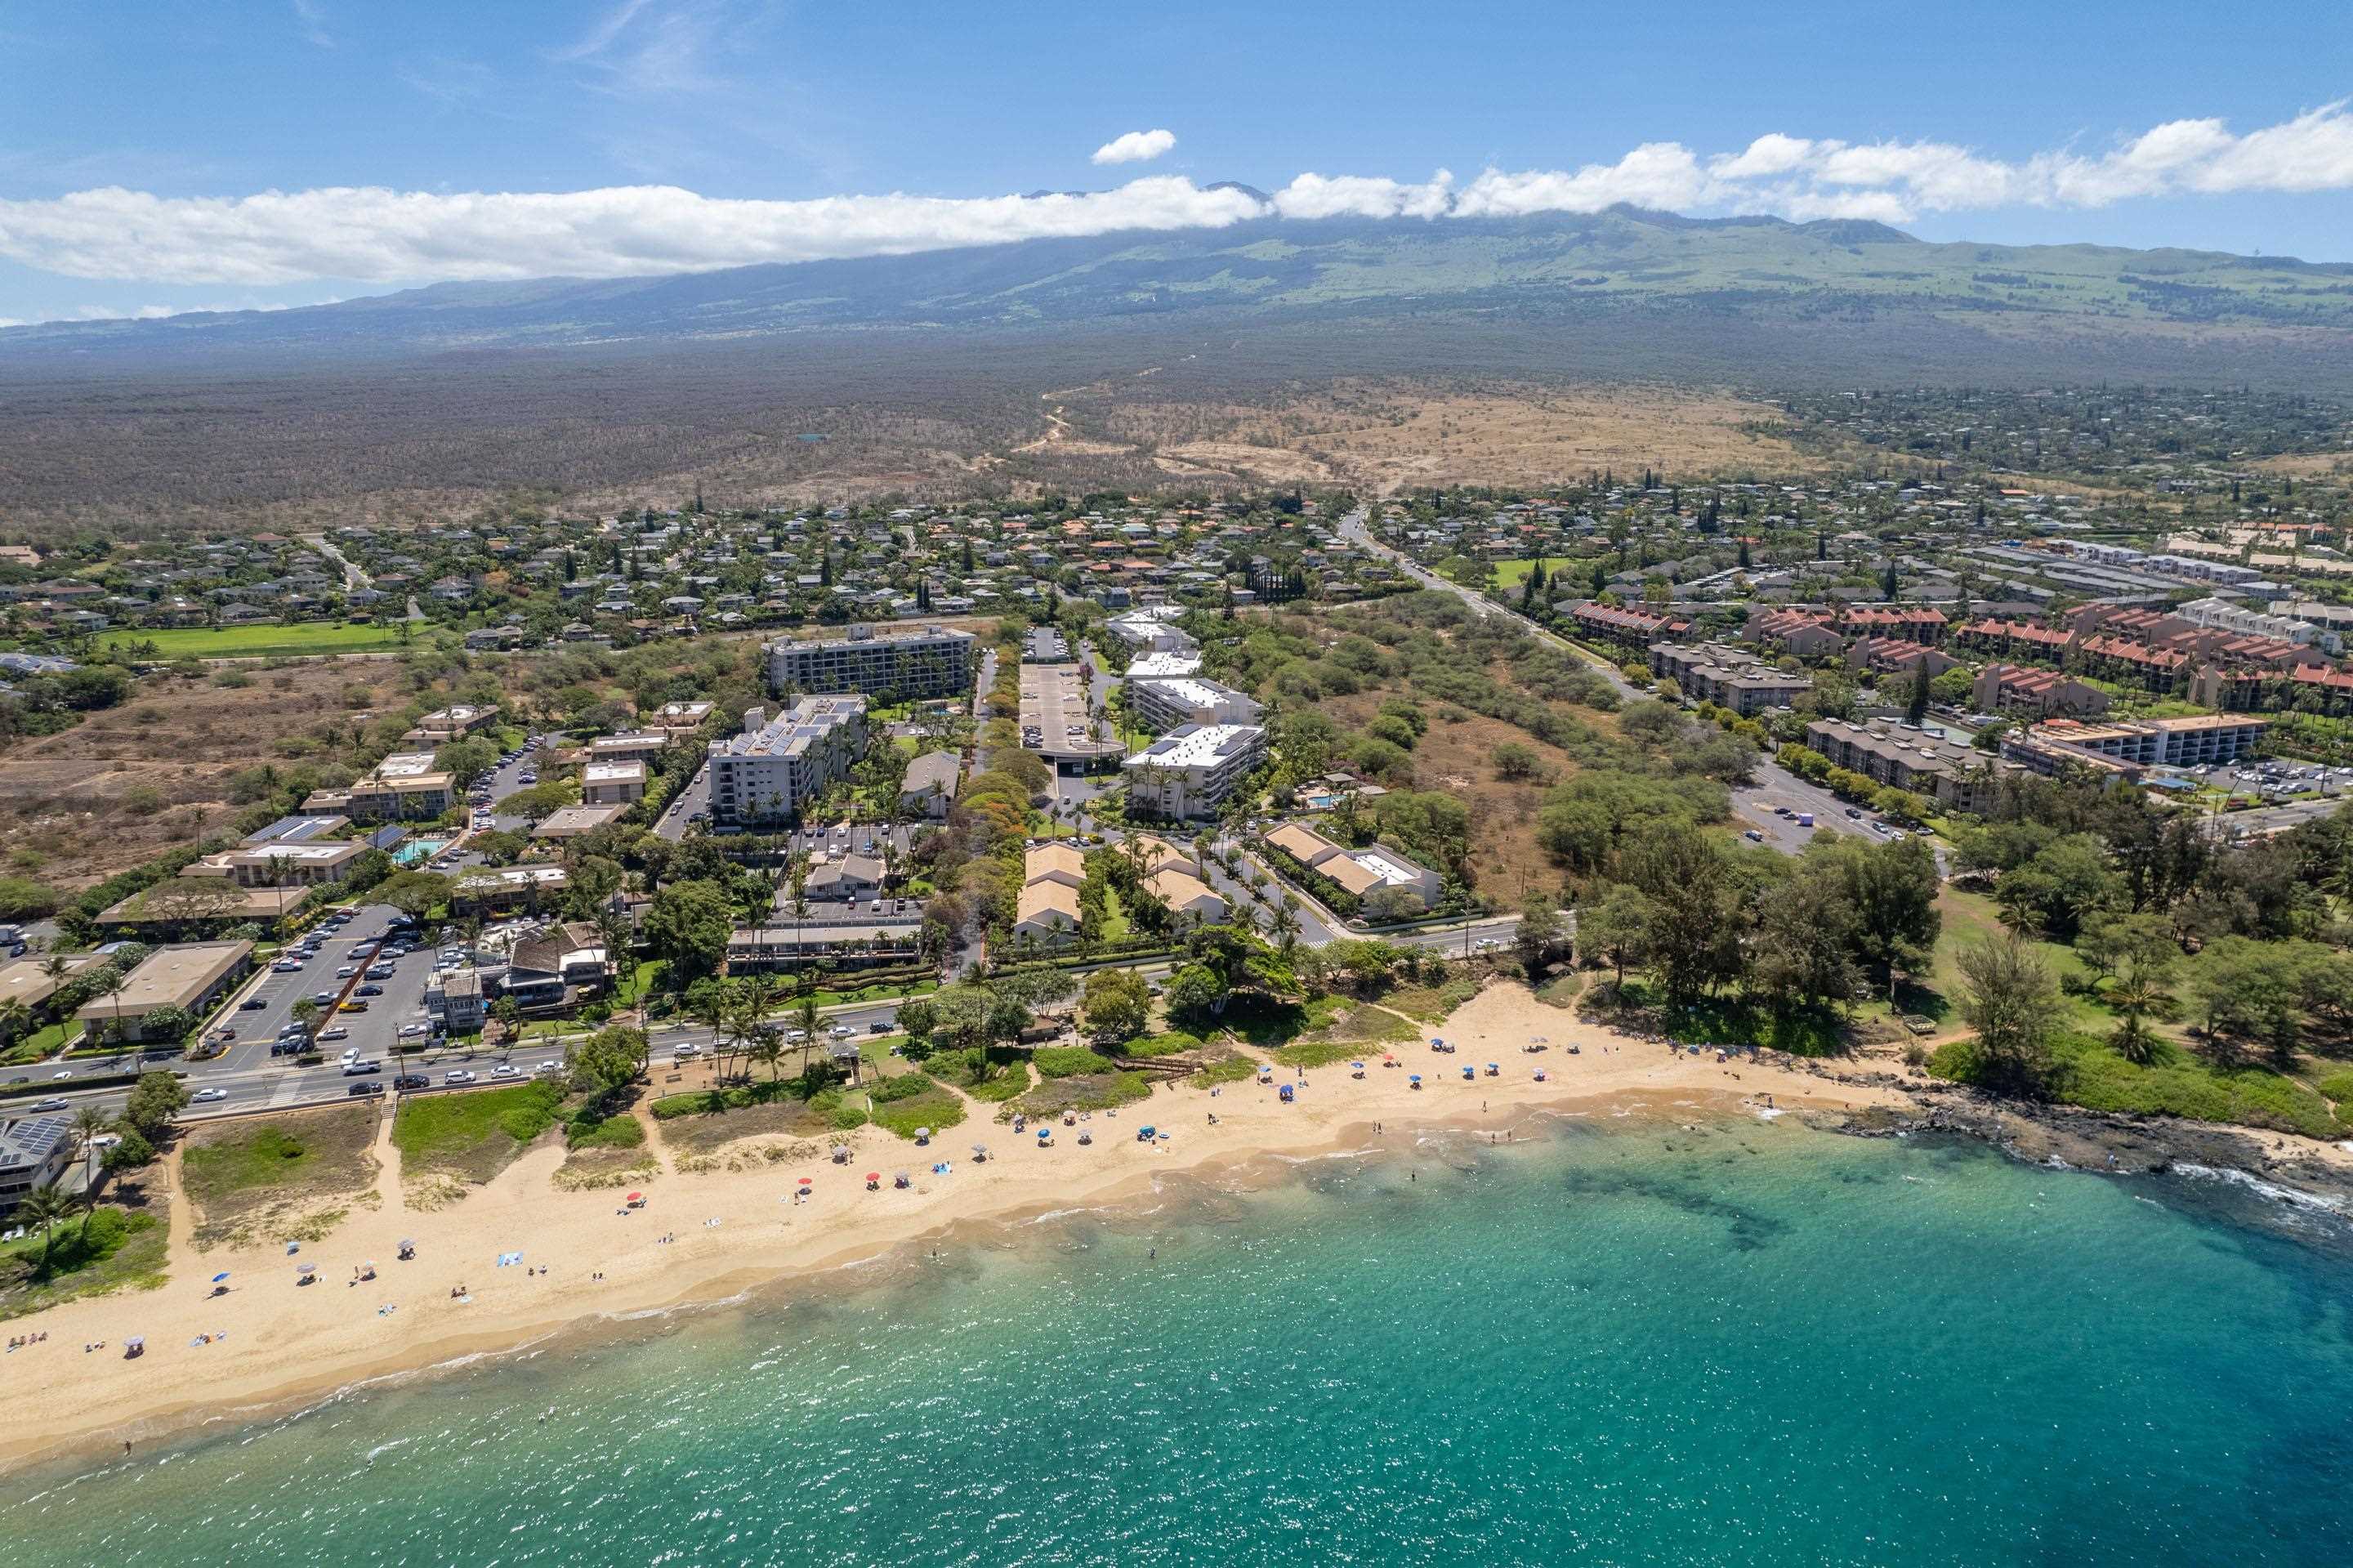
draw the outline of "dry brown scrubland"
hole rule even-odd
[[[145,678],[129,701],[57,735],[16,740],[0,758],[0,862],[66,890],[92,885],[170,848],[225,829],[239,809],[228,800],[231,777],[265,763],[285,767],[296,741],[310,741],[316,756],[352,758],[351,731],[374,710],[404,697],[397,661],[343,656],[251,672],[251,684],[233,689],[163,674]]]

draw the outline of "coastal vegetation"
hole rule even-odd
[[[0,1319],[26,1316],[71,1300],[125,1288],[154,1289],[165,1283],[166,1227],[153,1212],[100,1202],[58,1220],[47,1234],[37,1233],[0,1245]]]
[[[315,1239],[341,1219],[350,1204],[372,1194],[378,1169],[372,1151],[377,1118],[373,1105],[334,1107],[193,1127],[183,1136],[180,1173],[185,1194],[198,1213],[194,1237],[200,1251],[219,1245],[243,1245],[262,1238]]]

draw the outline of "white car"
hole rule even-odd
[[[837,1023],[831,1026],[828,1033],[833,1037],[839,1039],[846,1039],[851,1037],[853,1032],[848,1025]]]
[[[321,1031],[316,1038],[322,1042],[348,1039],[349,1035],[349,1029],[341,1025],[333,1025]],[[356,1055],[356,1048],[353,1048],[347,1055]]]
[[[476,1081],[476,1075],[469,1069],[454,1069],[445,1075],[445,1083],[453,1085],[461,1084],[470,1084]]]
[[[548,1059],[541,1062],[536,1070],[540,1075],[551,1075],[563,1073],[566,1070],[565,1063],[559,1059]]]
[[[75,1075],[71,1069],[59,1071],[53,1075],[53,1081],[69,1080]]]
[[[430,1025],[421,1022],[414,1022],[400,1026],[397,1033],[399,1038],[406,1039],[422,1038],[430,1033]]]
[[[194,1103],[207,1103],[226,1100],[228,1097],[228,1092],[226,1088],[213,1087],[196,1091],[192,1097]]]
[[[516,1078],[522,1075],[520,1069],[509,1064],[500,1064],[491,1069],[492,1079]]]

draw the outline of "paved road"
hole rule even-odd
[[[496,812],[495,808],[497,802],[528,786],[522,782],[522,775],[528,772],[537,776],[548,742],[545,736],[533,736],[516,761],[501,765],[486,779],[493,805],[492,827],[501,832],[528,832],[532,824],[521,815]]]
[[[2240,838],[2269,834],[2328,817],[2345,809],[2348,801],[2343,797],[2328,797],[2268,807],[2262,807],[2225,814],[2219,818],[2220,830],[2226,837]]]
[[[707,762],[698,765],[693,778],[667,808],[654,828],[657,836],[674,842],[683,838],[697,813],[707,813],[710,800],[710,777]]]

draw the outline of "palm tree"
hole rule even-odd
[[[1281,905],[1275,907],[1269,918],[1268,927],[1277,939],[1278,949],[1286,965],[1290,964],[1297,946],[1302,926],[1296,915],[1297,900],[1295,895],[1286,893]]]
[[[78,1157],[87,1159],[98,1137],[111,1130],[114,1124],[112,1117],[97,1106],[86,1104],[79,1107],[74,1118],[73,1131],[78,1147]]]
[[[712,1030],[714,1053],[723,1056],[733,1013],[732,997],[725,981],[714,981],[698,1001],[690,1001],[688,1011],[694,1021]]]
[[[2163,1017],[2171,1010],[2175,999],[2166,984],[2167,977],[2162,966],[2135,965],[2109,981],[2105,990],[2107,1001],[2122,1014],[2121,1022],[2111,1041],[2119,1054],[2135,1064],[2146,1065],[2155,1059],[2159,1038],[2143,1022],[2148,1016]]]
[[[800,1000],[797,1012],[797,1021],[803,1036],[802,1043],[803,1056],[802,1075],[806,1082],[810,1067],[810,1057],[815,1046],[821,1020],[813,994],[805,993]]]
[[[20,998],[12,997],[0,1001],[0,1039],[12,1044],[27,1033],[31,1024],[32,1015]]]
[[[42,1272],[47,1273],[53,1244],[53,1227],[70,1215],[75,1205],[72,1200],[53,1182],[34,1188],[20,1200],[14,1214],[19,1224],[40,1228],[43,1239]]]

